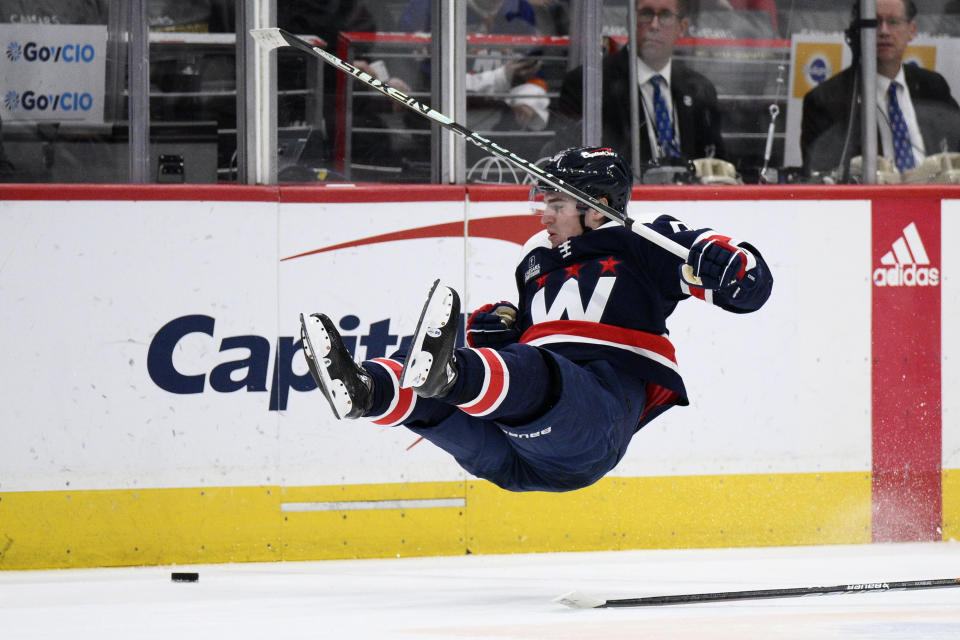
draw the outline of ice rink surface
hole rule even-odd
[[[343,638],[438,639],[655,639],[740,640],[758,638],[784,640],[833,638],[883,640],[960,639],[960,588],[853,594],[620,609],[569,609],[552,599],[573,589],[604,599],[739,590],[823,586],[851,583],[960,577],[960,545],[953,542],[781,548],[639,551],[219,565],[16,572],[0,570],[0,636],[3,640],[162,639],[270,640]],[[169,574],[173,571],[199,571],[198,583],[173,583]]]

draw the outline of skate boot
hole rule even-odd
[[[399,382],[401,388],[411,387],[419,397],[442,397],[448,394],[456,381],[458,373],[454,356],[454,351],[460,316],[460,303],[458,293],[451,288],[441,285],[437,279],[431,289],[417,325]]]
[[[360,365],[355,362],[345,347],[341,337],[329,317],[323,314],[315,313],[306,318],[300,313],[302,344],[309,370],[317,385],[328,401],[337,419],[361,417],[373,404],[372,378]]]

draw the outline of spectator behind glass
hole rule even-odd
[[[630,158],[630,90],[639,87],[640,161],[642,165],[675,164],[679,161],[708,157],[725,158],[725,151],[721,134],[721,120],[716,89],[709,79],[672,58],[677,40],[687,32],[687,0],[637,0],[637,79],[629,78],[629,49],[625,46],[615,53],[604,58],[602,68],[602,144]],[[582,118],[582,67],[578,67],[565,76],[555,110],[558,116],[558,140],[553,145],[561,148],[578,144],[580,131],[579,122]]]
[[[541,63],[533,55],[521,56],[505,62],[495,57],[496,53],[490,50],[477,49],[468,51],[468,73],[466,79],[466,89],[468,93],[468,127],[480,130],[541,130],[545,128],[549,117],[549,100],[546,96],[546,83],[540,72]],[[527,0],[467,0],[466,29],[468,33],[518,35],[537,35],[535,7]],[[398,21],[398,30],[410,32],[429,32],[431,27],[430,0],[410,0]],[[429,86],[430,61],[426,61],[419,68],[420,78],[414,82],[423,88]],[[494,97],[484,98],[476,96],[509,93],[508,98]],[[538,0],[536,4],[546,4],[545,0]]]
[[[108,0],[0,0],[0,22],[9,23],[34,24],[106,24],[108,16]]]
[[[877,92],[879,153],[892,161],[899,171],[907,171],[920,165],[925,157],[945,150],[960,151],[960,108],[952,96],[949,86],[941,75],[912,64],[903,65],[904,52],[916,33],[916,6],[912,0],[877,0]],[[842,156],[847,160],[862,153],[859,106],[851,121],[850,108],[854,92],[859,90],[859,31],[851,28],[849,42],[853,48],[855,61],[852,65],[813,89],[804,97],[801,127],[801,147],[804,169],[808,172],[828,172],[839,168]],[[900,154],[896,152],[895,137],[899,139],[895,129],[902,129],[904,136]],[[855,2],[851,14],[852,25],[859,20],[859,4]],[[893,83],[896,94],[895,105],[891,102],[890,94]],[[844,156],[844,145],[849,130],[850,144]]]

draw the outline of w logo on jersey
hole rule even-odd
[[[564,281],[557,294],[548,307],[546,299],[546,287],[539,289],[532,298],[530,312],[534,324],[558,320],[570,320],[600,322],[610,297],[616,278],[615,276],[600,277],[585,305],[580,288],[581,281],[571,278]]]

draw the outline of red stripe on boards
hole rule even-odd
[[[941,329],[940,269],[941,265],[941,215],[939,198],[914,199],[906,206],[896,198],[877,198],[872,201],[872,532],[874,542],[941,540],[942,504],[941,469],[942,462]]]

